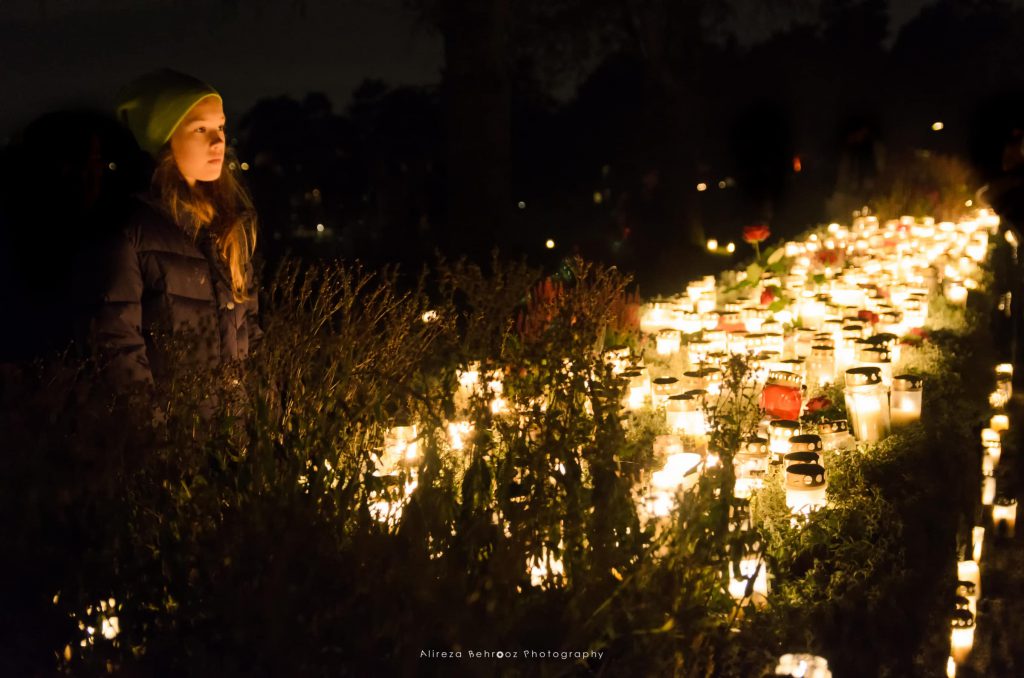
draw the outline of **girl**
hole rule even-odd
[[[256,347],[262,334],[257,321],[258,303],[251,259],[256,241],[256,224],[250,196],[224,163],[231,158],[225,145],[225,118],[221,96],[210,85],[176,71],[160,70],[141,77],[122,90],[116,113],[154,162],[149,190],[136,195],[127,222],[78,260],[79,339],[104,372],[108,380],[118,391],[136,381],[151,385],[174,368],[162,339],[188,337],[197,341],[186,358],[190,365],[212,367],[245,358]]]

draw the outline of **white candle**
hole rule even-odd
[[[992,518],[994,527],[998,533],[1001,529],[1005,529],[1005,536],[1012,538],[1015,534],[1015,523],[1017,511],[1017,501],[1014,499],[1004,499],[998,501],[992,505]]]
[[[903,426],[920,420],[922,405],[922,378],[912,375],[900,375],[894,377],[891,394],[891,422],[893,427]]]
[[[984,477],[982,481],[981,500],[983,505],[988,506],[992,505],[995,499],[996,491],[996,482],[994,477]]]
[[[767,566],[755,557],[746,557],[738,562],[739,577],[730,566],[730,579],[728,587],[731,596],[738,600],[744,599],[749,582],[753,579],[753,585],[751,599],[766,598],[768,594]]]
[[[1008,431],[1009,427],[1009,420],[1007,415],[1003,414],[992,415],[990,422],[990,428],[998,432]]]
[[[846,385],[845,396],[847,409],[854,434],[859,441],[875,442],[888,434],[890,425],[889,406],[887,394],[882,385],[880,371],[874,367],[863,367],[846,370]]]

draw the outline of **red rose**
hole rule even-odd
[[[826,396],[818,396],[807,401],[805,408],[805,415],[819,410],[825,409],[831,406],[831,402]]]
[[[762,242],[770,237],[770,228],[765,224],[754,224],[756,225],[746,226],[743,229],[743,240],[748,243],[752,244]]]
[[[761,293],[760,302],[761,305],[767,305],[771,304],[775,300],[775,296],[771,288],[767,288]]]

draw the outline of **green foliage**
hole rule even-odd
[[[777,468],[748,504],[752,530],[741,530],[744,504],[733,499],[732,455],[760,418],[747,362],[737,357],[725,366],[722,393],[713,409],[710,448],[721,456],[668,519],[647,520],[637,512],[637,494],[660,464],[652,443],[665,430],[664,415],[653,409],[622,415],[623,386],[601,356],[609,326],[629,331],[612,299],[627,299],[628,279],[615,271],[573,260],[570,279],[538,296],[539,272],[495,259],[489,273],[463,262],[438,264],[431,297],[426,276],[404,289],[394,274],[327,263],[306,269],[287,261],[267,288],[263,344],[245,366],[174,373],[156,392],[101,396],[88,370],[70,358],[30,366],[5,381],[0,422],[10,454],[0,493],[14,522],[7,536],[13,580],[23,583],[9,610],[3,655],[7,675],[58,670],[77,675],[114,671],[184,675],[385,675],[423,672],[420,650],[513,649],[602,650],[603,660],[458,663],[470,675],[590,674],[759,676],[779,653],[794,647],[819,650],[850,675],[906,675],[944,613],[958,511],[971,496],[962,484],[970,433],[987,385],[962,381],[967,366],[983,360],[975,322],[947,323],[915,351],[910,365],[926,378],[926,425],[827,459],[830,506],[793,526]],[[727,591],[728,578],[744,555],[762,556],[773,578],[767,607],[736,603]],[[508,412],[495,414],[486,392],[459,393],[459,375],[478,360],[480,374],[501,373]],[[121,633],[111,641],[79,629],[88,607],[114,597]],[[415,420],[419,455],[385,472],[389,429]],[[463,449],[454,449],[446,427],[455,420],[470,424]],[[529,567],[542,561],[549,574],[534,583]],[[524,312],[535,314],[526,333],[518,323]]]

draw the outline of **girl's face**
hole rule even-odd
[[[226,147],[225,138],[225,117],[221,99],[216,96],[208,96],[195,105],[173,133],[170,142],[173,155],[179,170],[190,186],[194,186],[196,181],[212,182],[218,179],[222,171]]]

